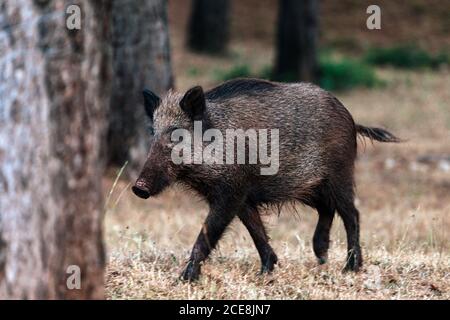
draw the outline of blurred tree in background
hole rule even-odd
[[[173,80],[170,59],[170,49],[167,16],[167,0],[114,0],[112,6],[113,21],[112,26],[113,40],[113,86],[109,119],[108,144],[107,151],[109,163],[114,165],[123,166],[126,161],[130,161],[128,172],[134,176],[146,158],[149,145],[148,133],[145,127],[146,118],[143,106],[142,90],[147,87],[156,93],[162,95],[173,85]]]
[[[25,299],[104,298],[104,281],[103,277],[105,260],[102,239],[102,189],[101,182],[104,166],[100,153],[106,131],[106,121],[110,92],[110,56],[109,49],[110,1],[104,0],[93,1],[81,0],[76,2],[81,8],[83,17],[81,30],[67,30],[65,8],[74,2],[65,0],[43,1],[21,0],[2,0],[0,15],[0,298]],[[68,267],[72,265],[79,267],[81,271],[81,289],[69,290],[66,284]]]
[[[146,87],[162,96],[174,84],[171,65],[166,0],[76,0],[35,1],[31,0],[0,0],[0,31],[0,298],[103,298],[104,249],[102,239],[103,204],[101,183],[105,167],[109,164],[121,166],[130,160],[129,173],[133,176],[146,158],[149,142],[141,92]],[[280,5],[276,71],[279,76],[293,76],[295,80],[314,80],[316,72],[317,2],[312,0],[298,1],[281,0]],[[194,50],[218,54],[226,51],[229,36],[230,0],[193,0],[188,35],[188,46]],[[72,4],[80,5],[82,14],[81,30],[69,30],[66,26],[66,8]],[[66,284],[68,267],[74,265],[81,269],[81,290],[69,290]]]
[[[230,0],[193,0],[192,5],[187,37],[188,41],[188,47],[195,51],[217,54],[224,53],[227,48],[229,38],[230,10]]]
[[[317,53],[318,29],[318,0],[279,0],[279,7],[277,37],[277,50],[274,74],[275,79],[287,81],[305,81],[316,82],[318,74]]]

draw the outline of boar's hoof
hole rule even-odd
[[[268,260],[262,264],[261,269],[259,274],[261,275],[268,274],[272,273],[274,269],[275,264],[278,262],[278,259],[276,255],[272,252],[269,256]]]
[[[346,264],[343,271],[346,272],[350,271],[357,272],[359,271],[362,266],[363,261],[362,260],[361,254],[359,254],[349,253],[346,263]]]
[[[188,264],[185,268],[180,277],[183,280],[191,282],[191,281],[195,281],[199,279],[200,271],[200,265],[191,261],[190,260]]]
[[[274,264],[270,264],[272,265],[262,265],[261,267],[261,271],[260,269],[259,275],[263,275],[272,273],[274,269]]]
[[[321,265],[326,264],[328,260],[328,258],[327,254],[321,254],[323,255],[319,255],[317,258],[318,264]]]

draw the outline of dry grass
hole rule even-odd
[[[280,263],[272,277],[261,278],[255,275],[259,268],[258,256],[247,231],[236,221],[220,243],[219,248],[205,264],[201,281],[196,284],[185,284],[177,280],[207,211],[206,205],[185,191],[174,188],[168,190],[160,197],[146,201],[140,200],[132,195],[125,181],[120,182],[113,193],[106,217],[106,234],[110,261],[107,274],[107,290],[109,298],[141,298],[164,299],[175,298],[204,299],[272,298],[281,299],[450,299],[450,196],[450,169],[447,162],[438,156],[450,156],[450,128],[449,109],[450,93],[445,89],[450,87],[450,72],[430,73],[401,73],[385,70],[382,75],[392,82],[387,88],[373,91],[355,91],[340,96],[358,121],[367,124],[384,125],[410,141],[399,145],[360,144],[360,155],[356,166],[357,204],[361,212],[362,226],[361,234],[366,266],[360,274],[343,274],[341,270],[345,257],[345,233],[341,221],[337,218],[332,231],[332,244],[329,264],[321,267],[317,266],[310,246],[317,216],[311,209],[299,206],[296,213],[291,210],[283,210],[280,217],[268,214],[265,219],[269,227],[273,245],[280,258]],[[421,163],[416,160],[423,155],[438,155],[436,162]],[[104,182],[109,189],[111,180]]]
[[[299,205],[295,211],[283,210],[280,217],[268,214],[265,218],[270,230],[271,242],[281,261],[272,276],[260,277],[256,275],[259,269],[258,255],[246,230],[235,221],[210,259],[204,264],[201,280],[193,284],[181,283],[177,278],[184,265],[207,212],[207,207],[190,193],[174,188],[168,190],[161,196],[144,202],[131,194],[127,181],[120,181],[111,196],[105,222],[109,261],[106,282],[107,294],[110,299],[270,299],[450,299],[450,162],[445,160],[450,154],[450,71],[399,72],[395,70],[384,69],[377,72],[388,82],[386,88],[371,90],[358,90],[338,95],[359,123],[384,126],[409,141],[398,145],[360,144],[359,158],[356,165],[357,205],[361,213],[361,237],[365,262],[363,270],[357,274],[341,272],[345,257],[345,231],[339,218],[333,225],[330,259],[327,265],[317,266],[312,250],[311,241],[317,217],[315,211]],[[225,68],[233,64],[234,57],[208,57],[184,51],[180,28],[172,30],[174,63],[178,89],[184,89],[198,83],[208,87],[215,83],[212,71],[219,66]],[[253,66],[260,67],[271,62],[273,54],[267,45],[251,41],[241,42],[232,42],[232,50]],[[115,173],[105,180],[105,190],[110,190]],[[417,160],[426,155],[434,155],[430,161],[423,163]],[[198,70],[194,75],[188,71],[194,66]]]
[[[258,267],[252,254],[244,252],[226,257],[216,255],[204,268],[204,275],[198,283],[190,284],[179,281],[175,276],[179,271],[181,256],[154,248],[142,253],[131,253],[112,257],[108,273],[108,296],[113,299],[286,299],[449,299],[448,261],[438,254],[426,255],[415,251],[413,262],[409,252],[400,252],[394,255],[382,249],[372,250],[366,257],[366,270],[358,274],[343,274],[338,266],[343,261],[333,258],[328,266],[320,267],[314,264],[307,249],[295,248],[282,250],[281,265],[273,275],[262,277],[257,275]],[[340,259],[344,256],[344,252],[340,249],[337,253]]]

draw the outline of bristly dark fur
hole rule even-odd
[[[354,165],[357,154],[357,138],[367,137],[373,140],[384,142],[399,142],[399,139],[384,129],[367,127],[355,124],[352,116],[342,103],[330,93],[312,84],[300,83],[277,83],[255,79],[236,79],[225,83],[203,94],[203,89],[199,87],[188,90],[184,95],[170,91],[153,112],[155,134],[151,142],[151,147],[145,166],[132,191],[142,198],[154,197],[171,184],[178,183],[193,190],[208,203],[210,210],[193,248],[189,262],[182,275],[182,279],[193,280],[198,278],[202,264],[214,248],[233,219],[238,217],[250,233],[261,259],[261,272],[271,272],[277,262],[277,257],[269,243],[269,238],[260,214],[263,209],[273,208],[280,212],[282,206],[297,203],[302,203],[316,209],[318,213],[318,220],[313,239],[313,250],[320,263],[326,263],[331,228],[336,212],[342,219],[346,230],[348,247],[346,269],[356,271],[362,266],[362,256],[359,241],[359,213],[354,200]],[[218,129],[226,139],[227,129],[277,129],[279,133],[279,166],[273,175],[260,175],[261,164],[218,164],[176,165],[171,159],[171,148],[167,147],[171,140],[171,128],[187,128],[193,135],[194,120],[201,120],[204,128]]]
[[[395,136],[391,133],[384,129],[371,127],[367,127],[357,124],[356,123],[356,127],[357,133],[363,136],[370,138],[371,140],[375,140],[381,142],[398,143],[402,141],[402,140]]]
[[[257,79],[250,79],[240,78],[238,79],[230,80],[206,92],[206,99],[211,101],[216,100],[220,100],[227,99],[242,95],[252,95],[263,92],[267,92],[276,87],[275,83],[263,80]]]

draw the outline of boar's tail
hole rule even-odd
[[[395,143],[402,142],[402,140],[395,136],[391,133],[386,130],[379,128],[367,127],[357,124],[356,125],[356,129],[357,133],[361,135],[369,138],[372,140],[374,140],[382,142],[388,142]]]

